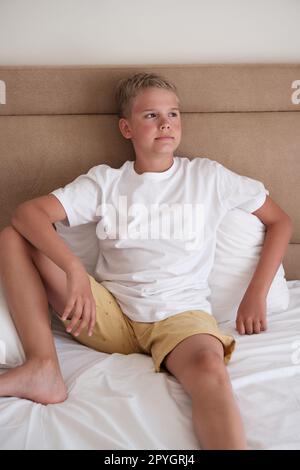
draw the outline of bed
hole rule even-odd
[[[258,335],[238,336],[233,320],[226,321],[226,329],[234,334],[238,345],[228,369],[245,424],[249,449],[300,449],[300,219],[298,207],[300,199],[299,187],[300,165],[300,64],[184,65],[113,67],[0,67],[0,207],[0,229],[9,223],[12,210],[23,201],[49,192],[67,183],[96,164],[105,163],[117,168],[133,157],[131,145],[119,135],[113,92],[114,86],[119,79],[131,73],[148,69],[166,76],[177,84],[180,98],[184,133],[177,155],[192,158],[203,156],[216,160],[236,172],[263,181],[270,194],[293,219],[294,232],[283,263],[290,297],[288,307],[283,311],[270,315],[268,331]],[[151,357],[139,354],[123,355],[97,352],[79,344],[66,333],[58,320],[54,316],[52,326],[62,371],[69,390],[69,397],[64,403],[45,406],[23,399],[0,397],[0,449],[156,449],[198,450],[199,446],[192,425],[190,400],[174,377],[166,372],[155,374]]]

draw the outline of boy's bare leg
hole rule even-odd
[[[63,402],[67,397],[67,391],[60,370],[49,319],[47,294],[39,273],[33,261],[32,253],[35,249],[20,235],[11,227],[7,227],[0,235],[0,275],[9,308],[23,346],[26,358],[26,362],[22,365],[8,371],[0,376],[0,396],[14,396],[29,399],[44,404]]]
[[[165,363],[167,369],[175,376],[192,399],[192,408],[194,427],[202,448],[206,449],[243,450],[247,449],[245,433],[240,413],[233,394],[229,377],[224,362],[224,355],[222,343],[213,336],[205,334],[197,334],[181,341],[166,358]]]

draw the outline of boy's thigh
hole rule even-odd
[[[130,322],[120,309],[119,305],[113,295],[102,285],[91,276],[89,276],[91,288],[96,305],[96,322],[92,336],[88,336],[88,328],[84,328],[78,336],[74,337],[77,341],[100,352],[111,353],[129,354],[134,353],[141,352],[137,342]],[[62,322],[67,326],[69,321]]]
[[[29,248],[31,255],[33,261],[39,273],[45,288],[47,295],[48,300],[50,304],[58,315],[62,316],[67,300],[67,282],[66,273],[49,258],[40,251],[31,245]]]
[[[150,327],[143,326],[133,322],[135,333],[139,342],[152,356],[155,366],[156,372],[166,369],[176,376],[177,370],[185,368],[197,355],[200,350],[207,350],[224,358],[225,364],[229,361],[235,346],[234,338],[221,332],[218,327],[217,323],[213,316],[203,311],[187,311],[182,313],[177,314],[166,319],[155,323]]]

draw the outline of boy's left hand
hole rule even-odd
[[[237,313],[236,324],[236,328],[238,332],[242,335],[247,334],[259,333],[267,329],[266,312],[266,297],[262,295],[255,293],[248,293],[246,292],[241,302]]]

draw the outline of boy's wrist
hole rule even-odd
[[[244,296],[249,295],[258,297],[262,298],[266,298],[269,290],[269,286],[265,286],[260,282],[251,281],[246,291]]]
[[[65,269],[66,274],[71,274],[75,271],[81,270],[84,269],[84,268],[80,260],[76,257],[74,258],[73,258],[68,262],[66,270]]]

